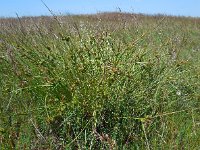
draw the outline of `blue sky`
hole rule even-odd
[[[200,0],[43,0],[48,6],[51,9],[56,13],[63,13],[78,14],[83,13],[83,14],[100,12],[105,11],[117,11],[118,6],[122,11],[138,13],[155,14],[162,13],[160,14],[174,15],[189,16],[200,17]],[[42,3],[41,0],[0,0],[0,17],[8,17],[14,16],[15,18],[17,12],[21,16],[29,16],[48,15],[50,14],[47,9]]]

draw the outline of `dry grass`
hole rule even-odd
[[[4,18],[0,19],[0,104],[0,148],[5,149],[198,149],[200,138],[199,125],[200,121],[199,108],[200,93],[199,58],[200,46],[199,42],[200,28],[200,19],[159,15],[151,16],[141,14],[117,13],[101,13],[94,15],[40,17]]]

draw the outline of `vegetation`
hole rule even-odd
[[[153,17],[140,14],[116,13],[102,13],[94,15],[40,17],[4,18],[0,19],[0,129],[0,149],[109,149],[200,149],[200,41],[200,18],[175,17],[158,15]]]

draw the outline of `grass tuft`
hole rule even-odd
[[[0,103],[0,149],[199,149],[200,133],[198,129],[200,124],[199,109],[200,91],[199,32],[199,18],[191,18],[164,16],[149,16],[124,13],[102,13],[95,15],[40,17],[30,17],[0,19]]]

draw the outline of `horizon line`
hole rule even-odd
[[[161,13],[144,13],[138,12],[122,11],[96,11],[98,12],[84,13],[77,13],[63,12],[65,13],[57,12],[49,12],[49,14],[32,15],[20,15],[20,14],[16,12],[15,14],[17,15],[13,16],[15,15],[9,16],[0,16],[0,19],[12,18],[16,18],[31,17],[50,17],[55,15],[56,16],[70,16],[87,15],[94,15],[106,13],[114,13],[131,14],[137,15],[152,16],[174,17],[187,18],[193,18],[200,19],[200,16],[183,15],[177,15]]]

